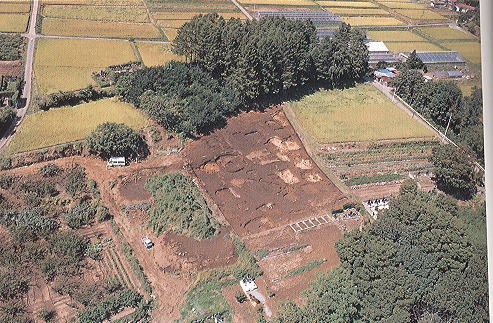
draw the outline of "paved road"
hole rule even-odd
[[[242,12],[249,20],[253,20],[253,18],[244,7],[239,4],[236,0],[231,0],[234,5],[239,9],[241,10],[239,11],[243,11]]]
[[[31,101],[32,77],[33,66],[36,35],[36,23],[39,5],[39,0],[34,0],[32,7],[29,28],[28,33],[23,35],[28,38],[27,52],[25,64],[24,83],[25,81],[22,98],[24,102],[22,107],[17,110],[17,120],[7,131],[5,135],[0,140],[0,150],[10,141],[24,117]]]

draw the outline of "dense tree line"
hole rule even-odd
[[[21,57],[21,47],[23,40],[20,35],[16,35],[0,34],[0,61],[10,61],[19,60]]]
[[[337,243],[337,251],[341,261],[340,267],[315,280],[305,294],[307,300],[306,306],[300,307],[288,302],[281,310],[276,322],[344,322],[367,321],[414,322],[488,322],[488,290],[486,250],[485,213],[484,204],[476,207],[459,207],[448,198],[437,194],[418,191],[416,185],[408,182],[401,189],[401,197],[392,201],[389,210],[384,211],[375,222],[362,231],[354,230]]]
[[[222,125],[227,118],[243,109],[260,107],[292,97],[304,90],[319,86],[334,87],[350,86],[365,76],[368,70],[368,52],[364,42],[364,34],[344,23],[332,38],[318,41],[313,24],[308,21],[292,21],[281,18],[267,18],[252,22],[243,22],[238,19],[225,20],[216,14],[197,15],[180,29],[174,43],[173,51],[187,58],[187,63],[172,62],[162,67],[148,68],[119,76],[115,86],[123,99],[144,110],[167,129],[188,136],[203,134],[216,127]]]
[[[478,161],[484,164],[484,150],[483,133],[482,112],[483,106],[481,89],[474,88],[471,96],[463,97],[462,93],[457,84],[452,81],[444,81],[426,82],[420,72],[416,70],[405,70],[393,80],[392,86],[396,88],[396,93],[415,109],[443,129],[448,127],[447,136],[461,144],[470,147],[474,152]]]
[[[81,90],[62,92],[62,91],[50,94],[37,98],[37,104],[40,109],[45,111],[54,108],[64,106],[72,106],[87,102],[98,100],[107,97],[115,96],[112,90],[103,88],[96,88],[91,85]]]
[[[6,130],[7,130],[11,123],[14,119],[16,114],[15,113],[11,108],[7,107],[0,107],[0,135],[3,135]]]

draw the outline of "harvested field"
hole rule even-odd
[[[251,4],[278,5],[282,5],[301,6],[312,6],[317,4],[313,1],[309,0],[241,0],[240,3],[245,4]]]
[[[144,64],[149,67],[152,66],[158,66],[163,65],[171,61],[184,61],[184,57],[179,55],[174,54],[171,50],[171,46],[166,44],[159,44],[144,42],[137,42],[137,47],[142,58]]]
[[[144,23],[149,22],[149,17],[145,8],[105,7],[71,6],[50,5],[43,8],[43,17],[74,19],[89,20],[115,22],[125,22]]]
[[[139,129],[147,126],[147,121],[144,115],[129,104],[120,102],[112,98],[79,105],[74,107],[58,108],[34,113],[27,116],[19,128],[16,135],[8,146],[7,151],[11,153],[21,152],[78,140],[82,139],[89,135],[99,124],[106,122],[124,123],[135,129]]]
[[[0,32],[24,32],[27,30],[27,26],[29,19],[29,14],[12,14],[2,13],[0,16]]]
[[[387,26],[402,25],[405,24],[401,21],[395,18],[391,17],[380,17],[376,18],[370,17],[343,17],[343,21],[351,25],[356,27],[361,26]]]
[[[474,64],[481,64],[481,50],[479,42],[462,42],[447,41],[439,43],[444,47],[450,50],[459,52],[466,60]]]
[[[115,65],[127,63],[136,60],[133,50],[128,42],[118,41],[88,40],[64,39],[39,39],[37,43],[34,68],[34,72],[36,79],[38,90],[43,94],[53,93],[59,91],[68,91],[80,89],[95,83],[92,77],[92,73],[97,72],[111,65]]]
[[[319,1],[317,2],[320,6],[325,7],[344,7],[363,8],[378,8],[378,5],[375,4],[371,2],[357,1]]]
[[[434,12],[429,10],[409,9],[396,9],[395,12],[406,17],[416,20],[445,20],[448,19]]]
[[[280,108],[275,108],[263,113],[257,112],[245,113],[229,120],[227,127],[190,144],[184,152],[192,168],[199,180],[199,184],[215,202],[235,232],[241,236],[274,228],[302,218],[317,215],[339,207],[347,201],[343,194],[330,182],[310,159]]]
[[[162,27],[165,28],[177,29],[181,28],[184,24],[188,22],[188,20],[158,20],[157,23],[157,25]]]
[[[138,5],[142,5],[142,0],[42,0],[40,1],[44,4],[71,4],[76,5],[74,4],[96,5],[129,5],[133,6]]]
[[[42,33],[46,35],[74,36],[89,37],[108,37],[115,38],[154,39],[162,38],[162,36],[157,28],[150,24],[138,24],[124,23],[106,22],[82,20],[50,18],[44,18],[42,25]]]
[[[329,9],[326,9],[332,13],[340,15],[357,16],[370,15],[368,16],[381,15],[389,15],[391,14],[387,11],[382,9],[372,8],[365,9],[357,8],[327,8]]]
[[[28,13],[30,10],[30,4],[24,3],[4,3],[0,2],[0,13]]]
[[[371,85],[367,84],[343,90],[321,91],[305,97],[301,100],[291,103],[294,113],[301,124],[317,143],[353,141],[364,141],[401,138],[426,137],[432,137],[433,133],[417,122],[396,106],[381,93]]]
[[[434,39],[439,41],[444,40],[475,40],[476,38],[471,35],[456,29],[454,29],[447,27],[427,27],[419,28],[416,30]]]
[[[179,30],[175,29],[166,28],[165,30],[164,28],[164,32],[166,36],[166,37],[169,41],[173,41],[176,38],[178,31]]]
[[[389,8],[396,9],[400,8],[403,9],[426,9],[426,7],[424,5],[412,2],[379,2],[383,5]]]
[[[443,49],[432,43],[428,42],[385,42],[385,44],[389,50],[395,53],[408,52],[412,52],[413,50],[420,51],[442,51]]]
[[[396,31],[398,30],[390,30],[376,31],[370,30],[366,32],[372,40],[388,42],[425,42],[426,39],[410,31],[403,30]]]

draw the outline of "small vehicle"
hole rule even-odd
[[[127,166],[126,160],[125,157],[110,157],[107,163],[107,168],[114,167],[123,167]]]
[[[148,237],[142,237],[141,240],[144,245],[147,249],[152,248],[154,244],[153,243]]]

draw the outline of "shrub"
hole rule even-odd
[[[12,272],[0,272],[0,300],[5,301],[11,299],[16,298],[23,295],[27,292],[29,288],[28,281],[22,278],[23,276],[16,272]]]
[[[38,318],[46,322],[51,322],[55,320],[56,315],[56,311],[52,310],[48,310],[47,308],[43,308],[38,314]]]
[[[92,134],[86,138],[86,143],[90,153],[98,156],[104,159],[114,156],[132,158],[144,157],[148,152],[147,146],[142,137],[129,127],[124,124],[108,123],[100,124]]]
[[[238,303],[244,303],[247,299],[246,295],[241,291],[238,291],[235,296],[235,300],[236,299]]]
[[[65,218],[68,226],[73,229],[78,229],[84,225],[88,225],[93,223],[96,214],[96,210],[89,202],[85,201],[80,203],[73,207],[69,213],[65,215]]]
[[[53,164],[47,164],[40,169],[40,172],[43,177],[51,177],[55,176],[59,174],[61,170],[57,165]]]
[[[53,256],[61,258],[65,260],[69,263],[77,263],[83,259],[84,257],[87,246],[87,241],[72,231],[66,232],[61,232],[52,236],[49,240],[49,249]]]
[[[67,177],[65,185],[66,190],[73,196],[71,197],[76,197],[82,193],[86,191],[87,187],[86,180],[86,174],[84,169],[80,166],[76,166],[69,171]]]
[[[11,188],[11,187],[15,181],[15,177],[10,175],[4,174],[0,174],[0,188],[3,189],[7,189]]]
[[[52,197],[56,196],[60,192],[58,192],[53,184],[45,182],[22,182],[19,186],[20,190],[39,198],[48,197]]]
[[[42,209],[38,207],[38,208],[27,209],[14,216],[10,221],[9,229],[11,230],[13,237],[17,240],[22,242],[29,241],[34,241],[42,237],[45,237],[54,232],[58,227],[57,221],[45,215]]]
[[[1,135],[7,130],[10,125],[10,123],[14,120],[15,116],[15,115],[14,111],[10,108],[6,107],[0,107],[0,135]]]

